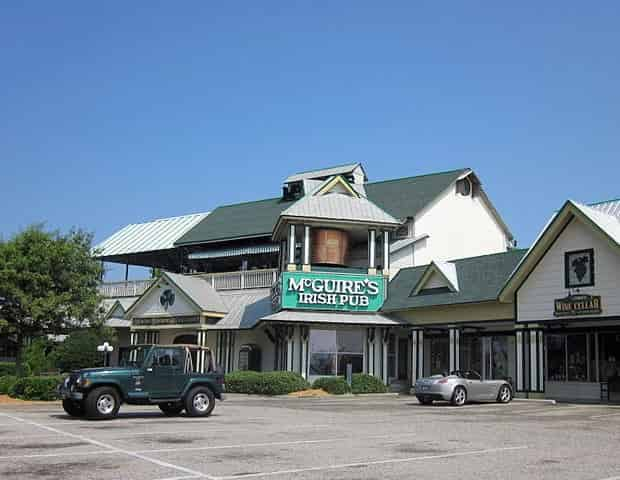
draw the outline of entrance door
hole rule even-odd
[[[408,380],[408,375],[407,371],[408,369],[408,354],[409,340],[406,338],[399,338],[398,343],[398,365],[397,372],[398,380]]]
[[[511,384],[514,378],[515,358],[515,352],[514,337],[507,335],[492,336],[484,337],[483,344],[483,378],[486,380],[494,379],[501,380],[508,380]]]

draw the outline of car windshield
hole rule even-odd
[[[122,352],[122,357],[119,362],[119,366],[138,367],[142,367],[146,355],[151,347],[149,346],[134,346]]]

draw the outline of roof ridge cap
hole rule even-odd
[[[382,180],[371,182],[367,182],[363,185],[371,185],[377,184],[397,181],[424,177],[433,176],[451,173],[462,172],[468,170],[473,170],[468,167],[443,171],[424,174],[409,176],[390,179]]]

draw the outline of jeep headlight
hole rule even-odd
[[[87,388],[92,382],[90,379],[84,376],[80,375],[77,379],[76,382],[76,386],[77,386],[82,389]]]

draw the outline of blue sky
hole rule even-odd
[[[99,241],[128,223],[213,209],[217,205],[278,195],[282,179],[292,172],[361,160],[372,181],[464,167],[473,167],[522,247],[529,245],[550,214],[568,198],[589,202],[620,196],[620,87],[620,4],[616,2],[320,2],[42,2],[0,4],[0,174],[1,235],[5,238],[31,223],[45,221],[50,228],[81,227],[93,232]]]

